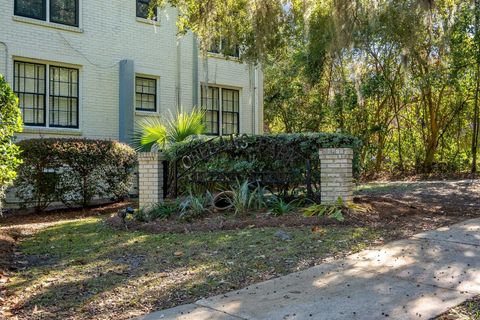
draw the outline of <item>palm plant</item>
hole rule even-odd
[[[172,143],[181,142],[186,140],[193,136],[201,134],[205,132],[205,127],[203,123],[203,119],[205,112],[198,109],[194,108],[191,113],[182,112],[178,113],[175,118],[171,117],[167,122],[167,142]]]
[[[175,143],[185,141],[205,132],[205,127],[203,124],[204,111],[195,108],[189,113],[183,111],[178,113],[174,117],[171,113],[168,119],[164,120],[157,118],[149,118],[143,119],[137,123],[137,128],[134,137],[134,143],[139,150],[149,151],[155,146],[160,149],[164,149]]]

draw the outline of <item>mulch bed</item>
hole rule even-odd
[[[349,226],[360,226],[380,228],[392,230],[398,236],[409,236],[419,232],[433,229],[465,220],[473,217],[480,216],[476,211],[469,212],[464,210],[449,210],[445,214],[436,206],[429,206],[425,204],[393,199],[389,196],[364,195],[355,197],[354,202],[368,208],[367,212],[353,212],[345,213],[345,222],[339,222],[325,218],[305,217],[299,212],[292,213],[277,217],[271,216],[266,211],[247,216],[235,216],[231,214],[213,213],[206,216],[202,219],[197,219],[191,222],[176,220],[160,220],[144,223],[134,220],[127,220],[126,226],[117,215],[113,215],[106,220],[107,224],[118,229],[138,230],[153,233],[169,232],[174,233],[185,233],[202,231],[231,230],[249,228],[280,227],[313,226],[342,225]]]
[[[5,286],[10,280],[9,277],[9,272],[13,264],[14,258],[14,252],[15,244],[16,240],[9,234],[0,230],[0,317],[5,316],[9,314],[8,310],[4,308],[4,304],[6,301],[8,295]]]
[[[13,260],[13,255],[15,243],[15,239],[9,234],[0,230],[0,279],[2,275],[2,274],[7,273],[9,269],[12,264]]]

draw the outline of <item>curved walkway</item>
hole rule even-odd
[[[168,319],[189,320],[262,319],[323,319],[327,320],[344,319],[428,319],[436,316],[469,298],[480,294],[480,219],[474,219],[459,224],[416,235],[408,239],[397,241],[375,249],[366,250],[343,259],[319,265],[310,269],[250,286],[240,290],[198,301],[195,303],[153,313],[139,319],[146,320]]]

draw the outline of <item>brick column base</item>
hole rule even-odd
[[[336,202],[339,196],[345,201],[351,201],[353,197],[353,191],[354,187],[353,180],[353,170],[352,166],[353,154],[353,150],[349,148],[327,148],[319,150],[319,154],[321,169],[321,202],[327,204]]]
[[[164,201],[164,197],[163,199],[164,189],[163,191],[164,175],[163,162],[165,158],[163,154],[156,152],[141,152],[138,155],[139,168],[138,166],[139,182],[139,207],[144,208]]]

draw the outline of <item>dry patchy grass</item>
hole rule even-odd
[[[367,228],[344,227],[340,226],[312,229],[307,227],[283,228],[291,237],[291,241],[282,241],[274,235],[278,228],[266,228],[181,234],[151,234],[135,231],[118,231],[107,227],[101,218],[92,217],[55,225],[31,235],[19,244],[22,254],[19,258],[24,268],[13,274],[7,287],[14,302],[13,311],[21,319],[127,319],[152,311],[194,301],[200,298],[242,287],[246,285],[309,267],[327,257],[359,251],[375,241],[381,241],[381,233]]]

